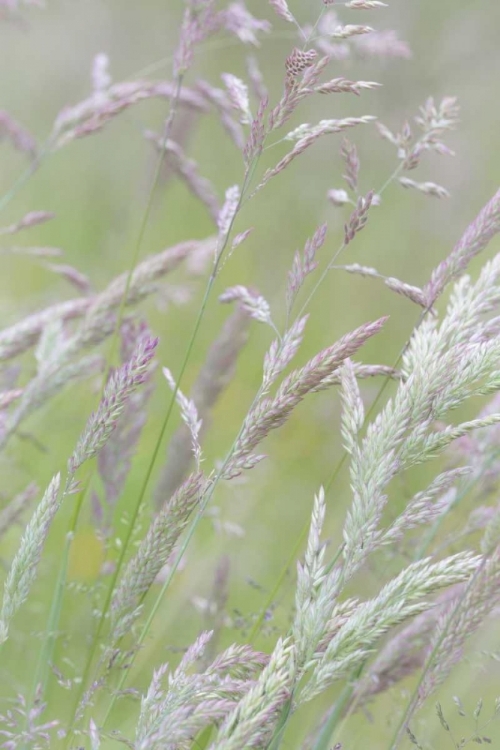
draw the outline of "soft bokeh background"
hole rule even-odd
[[[457,156],[425,158],[414,179],[435,181],[449,188],[452,198],[441,201],[392,185],[342,261],[363,263],[413,284],[422,284],[499,185],[498,91],[500,7],[495,0],[472,3],[462,0],[395,2],[385,10],[340,17],[345,21],[395,29],[413,50],[412,59],[332,63],[332,75],[381,81],[385,87],[354,100],[342,94],[309,101],[292,122],[297,123],[353,114],[374,114],[395,131],[428,97],[458,96],[462,111],[461,127],[447,139]],[[309,517],[314,492],[329,480],[340,459],[338,395],[333,391],[310,397],[264,445],[269,458],[240,482],[219,488],[214,501],[221,519],[241,525],[244,539],[217,533],[208,519],[203,523],[134,670],[133,686],[145,688],[153,665],[176,658],[206,623],[192,604],[193,597],[209,597],[217,567],[224,554],[230,561],[228,616],[233,622],[223,633],[220,646],[247,637],[261,609],[270,609],[256,645],[268,650],[290,620],[295,565],[292,555]],[[54,211],[55,220],[14,238],[17,244],[61,247],[66,262],[86,273],[97,291],[131,264],[155,166],[155,152],[141,134],[146,127],[159,130],[168,110],[164,100],[134,106],[95,136],[80,140],[43,159],[37,172],[17,186],[3,211],[0,224],[6,226],[32,210]],[[152,66],[154,80],[168,79],[182,8],[181,0],[129,2],[88,0],[84,3],[51,0],[46,9],[27,8],[18,20],[0,22],[0,103],[43,143],[59,110],[89,95],[91,62],[98,52],[108,53],[113,81],[139,78]],[[342,186],[339,136],[329,136],[299,159],[244,208],[235,230],[256,229],[225,266],[211,299],[183,386],[187,390],[228,311],[217,303],[217,293],[235,282],[257,287],[270,302],[277,325],[283,324],[285,279],[294,253],[321,222],[328,221],[330,234],[320,256],[325,262],[340,245],[346,213],[326,202],[327,189]],[[418,309],[374,281],[334,271],[313,300],[301,362],[358,324],[388,313],[391,317],[384,333],[364,348],[362,360],[392,364],[418,317]],[[1,495],[4,502],[34,479],[42,488],[66,460],[98,396],[99,382],[75,382],[23,425],[23,435],[13,437],[1,463]],[[104,558],[87,514],[74,541],[57,664],[69,679],[81,673],[91,615],[88,596]],[[50,582],[71,509],[66,506],[50,538],[44,580],[19,618],[14,645],[1,668],[2,694],[27,692],[52,590]],[[271,340],[270,329],[254,324],[235,379],[219,403],[205,445],[207,468],[227,452],[259,384],[263,356]],[[30,258],[3,254],[0,276],[0,320],[3,327],[51,303],[76,296],[69,284]],[[214,231],[208,216],[181,184],[160,182],[140,250],[140,258],[187,238],[203,238]],[[470,711],[481,696],[490,715],[500,670],[477,652],[498,649],[493,630],[480,636],[469,658],[440,693],[445,713],[458,737],[474,732],[473,720],[459,717],[450,699],[457,694]],[[183,307],[146,302],[140,308],[160,338],[159,360],[178,373],[205,283],[187,279],[181,270],[165,284],[189,284],[193,299]],[[223,197],[225,188],[242,180],[242,159],[213,115],[197,122],[186,148]],[[405,699],[400,686],[373,704],[371,715],[357,715],[347,723],[341,736],[345,749],[386,747]],[[364,126],[348,134],[360,150],[362,191],[380,188],[397,164],[393,147],[379,138],[374,127]],[[158,375],[149,421],[119,510],[124,518],[135,501],[168,404],[169,390]],[[201,76],[217,86],[224,70],[245,77],[245,50],[228,37],[203,46],[187,79],[188,86]],[[255,51],[274,103],[279,98],[285,58],[296,41],[288,26],[277,19],[274,30]],[[330,492],[326,534],[336,545],[349,498],[345,472],[341,472]],[[337,694],[334,690],[317,706],[298,715],[283,747],[296,748]],[[2,194],[9,192],[26,170],[26,157],[3,143],[0,185]],[[367,596],[404,562],[399,556],[375,560],[357,588]],[[415,722],[415,733],[438,749],[448,745],[432,707]],[[394,487],[393,512],[437,469],[430,467]],[[73,696],[53,681],[49,716],[65,713]],[[316,19],[322,2],[290,1],[303,23]],[[131,708],[124,700],[113,721],[125,734],[130,730]],[[13,529],[4,540],[1,558],[8,560],[16,547],[20,529]],[[273,18],[264,1],[248,3],[255,15]],[[285,152],[280,145],[266,154],[262,164],[271,165]],[[381,383],[364,384],[366,403],[372,401]],[[33,370],[32,354],[24,359],[24,382]],[[500,727],[492,725],[488,734],[500,744]],[[269,606],[270,596],[280,575],[284,581]]]

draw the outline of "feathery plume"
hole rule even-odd
[[[8,113],[4,110],[0,110],[0,140],[5,139],[10,140],[15,149],[20,152],[25,153],[33,160],[37,155],[37,146],[33,137],[25,127],[23,126]]]
[[[0,235],[7,234],[13,234],[25,229],[42,224],[54,218],[55,214],[45,211],[31,211],[25,215],[22,219],[15,223],[4,228],[0,228]]]
[[[130,470],[132,458],[147,418],[147,404],[152,392],[152,385],[151,378],[153,367],[147,370],[142,387],[137,389],[130,394],[122,413],[117,420],[116,427],[98,454],[98,464],[99,474],[104,486],[103,500],[102,504],[111,512],[119,498]],[[134,355],[134,349],[142,339],[147,336],[151,337],[146,324],[135,325],[133,322],[125,320],[121,328],[121,357],[123,365]],[[113,377],[113,370],[109,377]]]
[[[219,301],[223,303],[228,303],[236,301],[240,304],[243,310],[252,318],[258,321],[272,326],[272,322],[269,304],[258,292],[248,289],[243,286],[239,285],[227,289],[224,293],[219,296]]]
[[[500,545],[497,545],[483,561],[465,589],[464,593],[457,602],[453,602],[441,616],[430,645],[430,655],[424,671],[424,678],[419,688],[418,706],[442,683],[461,658],[466,640],[477,630],[487,616],[500,602]]]
[[[35,511],[22,536],[18,550],[11,564],[7,578],[4,585],[4,592],[0,617],[0,643],[5,642],[8,638],[10,622],[18,610],[27,598],[36,576],[44,545],[53,519],[59,507],[60,474],[56,474],[51,481],[40,503]]]
[[[38,492],[37,486],[32,482],[25,490],[16,496],[4,507],[0,510],[0,536],[4,534],[19,518],[28,505],[33,501]]]
[[[132,621],[138,614],[137,609],[140,605],[143,597],[153,583],[161,569],[166,565],[174,547],[182,532],[186,528],[190,515],[199,503],[205,480],[200,472],[194,472],[186,480],[160,510],[150,526],[137,552],[127,565],[120,581],[113,594],[111,609],[113,643],[123,637],[130,627]]]
[[[444,289],[450,282],[456,280],[466,269],[471,260],[483,250],[494,236],[500,231],[500,189],[495,194],[481,210],[476,218],[469,226],[449,256],[439,264],[432,274],[429,282],[424,289],[428,307],[433,305]]]
[[[327,229],[326,223],[317,228],[312,238],[308,239],[304,246],[303,258],[297,250],[295,254],[292,267],[288,274],[288,279],[286,295],[287,297],[287,313],[290,314],[295,298],[308,275],[314,271],[318,264],[316,260],[316,253],[323,245],[325,241]]]
[[[305,396],[308,392],[321,389],[326,381],[340,366],[345,359],[353,354],[372,336],[379,332],[386,319],[384,318],[374,322],[366,324],[345,335],[335,344],[321,352],[303,367],[291,373],[284,381],[273,398],[262,398],[247,415],[241,432],[235,444],[233,452],[224,470],[224,478],[229,479],[240,474],[243,469],[252,467],[263,457],[252,455],[252,451],[270,431],[282,425],[295,407]]]
[[[364,660],[373,644],[391,627],[427,609],[427,603],[424,598],[440,588],[467,580],[480,564],[480,558],[467,553],[461,553],[433,564],[428,558],[410,565],[384,587],[375,598],[360,604],[352,615],[333,636],[300,696],[302,701],[309,700]]]
[[[295,19],[290,11],[286,0],[269,0],[270,5],[275,11],[278,16],[284,20],[291,23],[295,23]]]
[[[274,340],[264,358],[263,379],[263,389],[266,393],[269,388],[280,373],[284,370],[294,357],[302,341],[306,322],[308,318],[307,315],[297,319],[283,335],[280,339]]]
[[[156,282],[164,276],[177,268],[182,261],[198,252],[214,251],[216,241],[213,237],[205,240],[191,240],[180,243],[146,259],[137,265],[127,286],[128,273],[122,274],[112,281],[104,291],[97,295],[83,299],[76,299],[54,305],[43,311],[33,314],[16,324],[0,332],[0,362],[18,355],[34,345],[43,330],[54,318],[66,321],[84,317],[85,322],[78,338],[78,347],[101,341],[114,331],[114,320],[110,320],[110,314],[119,307],[127,290],[126,305],[136,304],[154,291]]]
[[[201,435],[206,431],[210,420],[210,412],[222,393],[232,381],[238,357],[247,340],[250,316],[238,305],[222,328],[220,333],[211,346],[190,394],[190,397],[195,404],[202,422]],[[154,494],[157,508],[161,507],[180,485],[187,474],[192,463],[191,437],[187,427],[183,424],[173,436],[169,443],[166,463],[162,469]]]
[[[169,369],[164,366],[163,373],[172,391],[180,408],[182,419],[189,431],[191,439],[191,446],[196,465],[197,470],[200,470],[201,458],[201,448],[199,438],[202,422],[198,417],[198,413],[196,405],[193,400],[186,397],[178,387]]]
[[[252,117],[250,107],[248,89],[247,85],[240,79],[233,75],[228,73],[223,73],[221,77],[225,85],[231,102],[233,107],[239,114],[239,119],[242,124],[248,124],[252,122]]]
[[[105,387],[103,397],[97,411],[91,416],[83,433],[80,438],[74,451],[68,462],[68,472],[73,475],[85,461],[95,456],[105,443],[116,426],[116,421],[121,414],[128,399],[135,389],[147,379],[148,370],[159,340],[146,335],[139,340],[131,358],[113,373]]]
[[[288,641],[280,639],[275,647],[268,664],[264,669],[258,679],[239,702],[236,707],[223,722],[213,742],[210,746],[210,750],[239,750],[246,746],[263,746],[270,736],[279,715],[280,710],[289,697],[293,659],[293,645]]]
[[[219,202],[213,184],[206,178],[199,174],[198,166],[195,161],[187,157],[180,144],[171,139],[166,139],[147,129],[143,136],[154,144],[158,152],[164,155],[166,164],[171,167],[177,176],[184,181],[190,191],[207,209],[215,224],[217,224],[217,220],[220,210]]]

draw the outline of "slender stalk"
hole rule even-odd
[[[80,512],[81,504],[89,483],[88,478],[86,486],[79,494],[72,517],[70,529],[65,536],[64,545],[61,555],[61,561],[58,567],[58,572],[50,609],[47,625],[45,629],[45,640],[40,650],[40,656],[35,674],[32,691],[33,701],[36,693],[41,688],[42,695],[46,692],[49,668],[53,661],[53,657],[57,636],[57,630],[59,623],[69,562],[69,556],[77,519]]]
[[[137,265],[145,233],[151,213],[153,203],[153,199],[158,183],[166,145],[176,115],[184,75],[180,73],[177,78],[175,92],[171,102],[169,116],[165,126],[162,147],[158,156],[145,210],[142,219],[126,281],[124,292],[121,301],[107,359],[107,366],[101,389],[101,397],[104,390],[116,349],[119,333],[133,273]],[[106,600],[89,653],[81,685],[81,689],[75,701],[73,713],[74,717],[85,688],[96,652],[114,587],[119,573],[119,566],[118,564],[109,588]],[[75,533],[83,503],[84,495],[90,486],[90,479],[84,492],[80,494],[76,510],[67,536]],[[130,524],[126,544],[130,541],[131,534],[142,502],[142,495],[134,510],[133,519]],[[68,745],[71,740],[72,733],[71,730],[68,734]],[[125,547],[120,558],[121,564],[125,551]],[[173,399],[170,405],[171,411],[173,403]]]
[[[250,642],[254,642],[259,629],[264,621],[265,614],[285,579],[286,574],[296,557],[300,548],[306,539],[310,523],[309,518],[305,523],[295,545],[272,590],[260,612],[250,636]],[[336,259],[345,247],[345,243],[342,243],[329,262],[297,315],[296,319],[302,317],[313,298],[324,281]],[[345,451],[324,486],[326,494],[331,489],[344,465],[347,458]],[[390,378],[386,377],[367,413],[364,424],[366,426],[375,408],[389,383]],[[402,170],[402,165],[398,165],[384,183],[378,192],[380,196]],[[393,368],[397,367],[408,345],[406,344],[399,354]],[[417,326],[421,324],[423,317],[422,314],[417,322]]]
[[[213,269],[206,288],[194,327],[180,371],[176,381],[176,387],[173,393],[147,472],[136,508],[139,509],[145,494],[171,414],[175,402],[175,398],[186,369],[195,342],[198,334],[213,285],[236,218],[258,162],[257,156],[247,171],[244,179],[237,208],[233,216],[227,232],[217,253]],[[143,644],[154,618],[177,570],[179,564],[212,497],[216,487],[231,457],[237,438],[220,469],[207,490],[196,515],[187,531],[180,549],[142,630],[137,642],[138,648]],[[118,685],[102,723],[104,727],[114,706],[117,693],[121,690],[127,676],[127,671],[123,671]],[[130,533],[123,547],[122,554],[114,576],[116,580],[119,565],[123,562],[125,548],[130,538]],[[113,587],[110,587],[107,604],[109,606]],[[129,669],[132,665],[135,657],[133,655],[129,661]]]
[[[357,702],[352,703],[346,716],[345,712],[346,706],[350,704],[354,688],[349,686],[355,684],[356,680],[361,674],[367,663],[367,659],[356,671],[356,676],[351,678],[347,687],[338,699],[332,712],[336,716],[335,720],[328,720],[327,724],[331,729],[329,740],[331,742],[336,731],[338,737],[342,731],[342,725],[337,732],[336,728],[338,722],[343,716],[342,723],[343,726],[357,706]],[[439,517],[433,524],[415,553],[414,561],[419,560],[426,556],[431,545],[434,540],[443,521],[443,517]],[[453,508],[467,495],[473,485],[479,477],[473,480],[473,482],[468,482],[458,495],[453,504]],[[365,425],[370,417],[376,403],[382,395],[388,381],[388,377],[384,382],[365,419]],[[415,329],[419,327],[429,310],[427,309],[422,312],[419,319],[416,324]],[[408,342],[400,353],[394,367],[397,367],[409,344]],[[324,745],[318,744],[314,746],[313,750],[324,750]],[[345,453],[341,462],[347,457]],[[454,611],[453,616],[458,609]],[[494,458],[489,461],[493,462]]]
[[[142,248],[145,232],[149,222],[155,194],[161,172],[161,167],[165,154],[167,142],[177,113],[179,100],[180,95],[183,83],[183,75],[181,72],[176,79],[176,88],[171,103],[169,116],[166,123],[164,131],[164,136],[158,158],[156,162],[152,183],[149,192],[146,207],[142,219],[129,270],[127,275],[124,292],[119,306],[115,328],[111,341],[109,354],[107,360],[108,364],[107,371],[103,380],[103,388],[104,388],[114,357],[115,353],[124,312],[131,283],[133,273],[138,263],[140,252]]]
[[[327,731],[331,731],[329,737],[330,741],[336,729],[337,724],[350,700],[354,689],[352,679],[348,684],[337,701],[332,712],[331,718],[329,717],[325,726],[321,733],[321,744],[314,746],[314,750],[323,750],[326,746],[324,744]],[[379,401],[382,396],[389,381],[389,376],[384,381],[368,411],[367,411],[364,422],[364,427],[368,424]],[[334,483],[344,464],[347,458],[345,451],[331,475],[325,487],[325,493],[329,490]],[[397,368],[409,345],[408,341],[400,351],[393,365],[393,369]],[[342,548],[340,547],[335,557],[328,566],[327,571],[331,571],[341,554]],[[423,310],[414,328],[418,328],[429,310]],[[308,521],[299,537],[301,541],[306,538],[309,521]],[[364,664],[356,669],[356,675],[359,677],[364,666]]]
[[[302,316],[307,308],[310,304],[313,298],[331,270],[336,260],[340,254],[346,247],[345,243],[343,242],[334,254],[321,274],[303,305],[298,315],[298,318]],[[403,167],[400,163],[387,179],[377,193],[380,197],[387,188],[397,177],[403,169]]]
[[[313,750],[329,750],[333,734],[338,723],[342,718],[345,705],[350,699],[352,692],[350,682],[344,686],[340,695],[336,701],[324,725],[321,729],[314,745]]]
[[[46,692],[50,668],[52,664],[63,600],[71,545],[73,538],[73,531],[66,532],[64,546],[61,556],[61,561],[58,567],[58,572],[47,623],[45,630],[45,635],[43,643],[40,649],[39,657],[35,671],[28,707],[33,708],[37,694],[43,696]],[[68,492],[72,477],[68,476],[61,498],[61,503]],[[75,524],[78,516],[80,506],[78,503],[72,516]],[[29,712],[26,712],[26,730],[29,717]],[[82,492],[78,498],[81,505]],[[23,750],[28,750],[27,745],[23,745]]]
[[[40,650],[40,655],[34,678],[31,694],[31,707],[34,703],[35,697],[41,686],[42,696],[46,689],[50,665],[53,659],[57,630],[60,618],[67,574],[70,548],[77,526],[86,493],[90,486],[91,478],[89,476],[85,488],[79,495],[66,536],[48,618],[45,641]],[[158,158],[153,180],[134,251],[117,317],[117,321],[111,342],[108,364],[102,385],[101,396],[105,386],[113,358],[133,272],[137,264],[145,232],[151,212],[153,197],[159,178],[164,151],[164,146]],[[36,158],[22,174],[0,201],[0,211],[6,206],[19,190],[24,186],[46,156],[51,153],[51,140],[50,137]],[[183,77],[180,73],[165,130],[165,144],[176,113]],[[93,656],[92,652],[87,667],[91,663]]]

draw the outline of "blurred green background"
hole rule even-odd
[[[331,76],[380,81],[384,87],[355,98],[339,95],[307,100],[291,124],[372,113],[394,130],[414,116],[427,97],[457,96],[461,106],[461,126],[445,140],[457,154],[454,158],[426,155],[414,179],[439,182],[450,190],[451,198],[442,201],[392,185],[340,262],[365,264],[412,284],[422,285],[499,185],[498,92],[500,5],[494,0],[472,3],[461,0],[394,2],[386,9],[357,14],[339,13],[342,21],[395,30],[412,49],[412,59],[362,59],[331,63]],[[309,518],[314,493],[328,481],[341,458],[338,395],[334,390],[309,397],[283,428],[271,435],[263,447],[269,458],[238,482],[219,487],[214,502],[222,519],[242,526],[244,539],[216,532],[209,518],[204,521],[134,670],[133,685],[144,690],[154,665],[177,660],[176,652],[189,644],[206,622],[191,602],[194,597],[209,597],[221,555],[230,558],[228,615],[232,622],[223,632],[219,647],[246,638],[283,570],[288,570],[256,645],[267,651],[290,621],[295,569],[290,557]],[[88,275],[96,291],[104,288],[114,276],[130,268],[158,156],[141,134],[145,128],[159,131],[169,110],[165,99],[135,105],[94,136],[76,141],[42,160],[39,169],[13,192],[0,220],[1,227],[15,222],[30,210],[54,211],[56,219],[12,238],[12,244],[61,247],[65,261]],[[100,52],[108,53],[113,81],[141,78],[142,70],[154,65],[153,80],[169,80],[182,8],[181,0],[129,2],[87,0],[83,3],[51,0],[45,9],[25,8],[18,19],[0,21],[0,106],[26,126],[42,146],[60,109],[89,95],[92,59]],[[210,300],[197,344],[182,386],[187,391],[228,311],[216,298],[225,287],[239,283],[257,287],[269,302],[278,327],[284,322],[286,275],[295,252],[322,222],[328,222],[329,234],[320,254],[323,267],[341,243],[347,211],[328,204],[326,191],[343,187],[339,136],[331,135],[318,143],[244,207],[235,231],[255,227],[252,234],[225,265]],[[306,339],[297,361],[302,362],[355,326],[389,313],[385,331],[362,350],[362,361],[392,364],[415,324],[420,311],[375,281],[332,271],[311,304]],[[4,503],[34,479],[43,489],[55,471],[61,469],[98,398],[99,380],[75,382],[24,423],[23,430],[40,442],[13,436],[3,456],[1,494]],[[74,542],[58,654],[58,667],[72,680],[81,673],[92,615],[88,601],[104,556],[87,512]],[[285,59],[296,42],[291,28],[273,16],[265,2],[247,3],[256,16],[273,19],[274,32],[264,37],[259,48],[250,50],[226,36],[202,46],[186,79],[189,86],[200,76],[219,87],[221,71],[245,77],[245,54],[256,55],[274,104],[280,96]],[[68,502],[52,533],[35,595],[17,618],[16,634],[0,669],[3,695],[27,692],[52,590],[51,582],[71,510]],[[270,329],[255,323],[233,382],[219,402],[204,447],[207,470],[228,451],[260,382],[263,356],[273,337]],[[76,296],[69,284],[32,258],[3,254],[0,278],[0,316],[2,328],[49,304]],[[140,252],[141,258],[188,238],[202,238],[215,231],[206,212],[177,181],[159,182]],[[139,307],[160,339],[159,362],[178,374],[204,289],[204,279],[191,280],[181,268],[165,285],[188,285],[193,297],[187,305],[165,307],[150,300]],[[452,707],[451,695],[458,695],[469,709],[482,696],[490,714],[499,682],[499,669],[476,651],[499,649],[493,630],[483,632],[469,658],[441,692],[445,714],[458,736],[474,730]],[[213,114],[199,119],[185,148],[215,185],[221,201],[227,187],[242,181],[242,159]],[[386,748],[411,680],[373,703],[370,714],[358,714],[348,722],[341,738],[345,748]],[[397,164],[394,147],[379,138],[374,126],[362,126],[346,134],[359,148],[361,192],[380,188]],[[134,504],[169,401],[169,389],[158,374],[149,420],[119,510],[125,516]],[[350,495],[344,470],[329,492],[326,534],[335,550]],[[317,706],[298,714],[283,746],[297,749],[337,693],[333,689]],[[357,589],[369,596],[405,561],[401,555],[374,560]],[[27,167],[27,159],[3,142],[0,190],[7,195]],[[414,732],[436,748],[451,746],[431,707],[416,720]],[[437,470],[431,465],[393,488],[391,514]],[[73,703],[72,694],[53,681],[47,718],[63,714]],[[322,6],[321,0],[289,2],[301,23],[314,22]],[[114,725],[127,735],[133,722],[126,699],[116,713]],[[1,553],[5,565],[16,549],[20,528],[14,528],[4,537]],[[281,145],[265,154],[259,169],[273,164],[285,151]],[[373,381],[362,385],[366,403],[371,403],[382,383]],[[23,358],[23,384],[35,370],[32,353]],[[488,732],[500,748],[500,728],[493,725]]]

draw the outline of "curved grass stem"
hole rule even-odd
[[[219,246],[211,275],[207,284],[204,295],[183,361],[163,424],[149,465],[136,508],[139,509],[145,494],[175,402],[175,398],[188,363],[202,322],[210,295],[236,218],[258,162],[258,156],[252,162],[245,175],[237,206],[227,231]],[[212,497],[216,487],[232,455],[232,449],[206,491],[196,515],[187,531],[180,549],[142,630],[139,636],[137,644],[138,648],[142,645],[150,629],[151,625],[175,574],[178,568],[179,564]],[[104,727],[112,711],[117,695],[123,686],[129,670],[122,672],[119,683],[106,712],[103,722]],[[123,561],[127,541],[123,546],[121,561]],[[135,660],[133,655],[129,662],[129,669]]]
[[[146,206],[140,226],[120,305],[107,359],[106,373],[103,379],[101,391],[102,396],[116,350],[119,333],[133,273],[137,265],[145,234],[150,218],[154,196],[158,183],[165,151],[165,146],[175,118],[183,82],[183,74],[181,73],[177,76],[175,92],[171,102],[169,116],[166,122],[162,147],[158,156]],[[89,653],[85,668],[80,691],[76,699],[73,712],[73,722],[88,680],[106,617],[113,590],[119,571],[119,564],[109,588],[106,600]],[[74,534],[78,524],[81,509],[83,505],[83,495],[81,493],[76,511],[72,519],[69,534]],[[138,514],[142,500],[141,498],[134,511],[134,518],[129,527],[128,544],[133,527]],[[72,733],[71,730],[68,734],[68,746],[71,741]],[[91,485],[89,480],[85,490]],[[123,549],[121,562],[126,549]],[[56,591],[61,595],[59,586]]]

